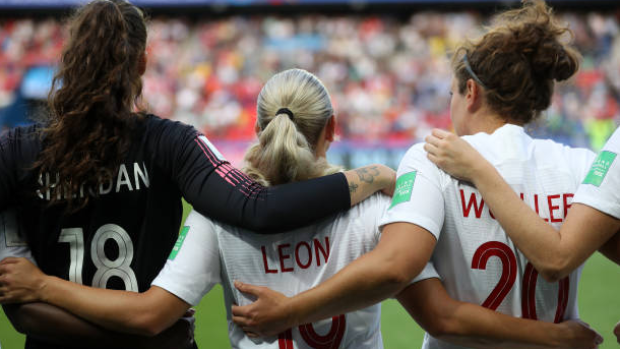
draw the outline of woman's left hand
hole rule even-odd
[[[454,177],[467,181],[474,182],[477,174],[487,170],[486,167],[492,167],[469,143],[452,133],[438,129],[433,129],[432,134],[425,138],[426,142],[424,148],[427,152],[428,158],[441,169]]]
[[[32,262],[24,258],[9,257],[0,261],[0,304],[22,303],[42,301],[42,292],[45,287],[45,279],[47,276],[40,271]]]
[[[232,306],[232,320],[238,326],[250,337],[268,336],[275,335],[293,326],[292,315],[287,304],[289,298],[280,293],[263,286],[255,286],[236,281],[234,285],[240,291],[256,298],[256,302],[243,306]]]

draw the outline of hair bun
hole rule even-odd
[[[567,80],[577,72],[580,61],[580,55],[571,45],[572,32],[566,24],[560,23],[554,18],[552,9],[542,0],[523,0],[523,7],[509,10],[498,15],[482,37],[475,41],[467,41],[456,51],[468,54],[472,70],[486,86],[485,97],[490,108],[507,120],[520,123],[526,123],[539,116],[541,112],[550,106],[554,88],[554,80],[559,81]],[[465,82],[475,74],[470,73],[461,59],[462,55],[454,55],[452,63],[461,94],[465,89]]]
[[[577,72],[579,65],[578,59],[579,55],[575,51],[559,42],[553,37],[546,40],[539,44],[538,50],[533,54],[531,63],[534,73],[558,81],[563,81],[568,79]]]

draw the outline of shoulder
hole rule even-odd
[[[185,221],[184,226],[190,227],[191,229],[202,230],[213,230],[214,227],[219,224],[195,210],[192,210],[187,217]]]
[[[181,122],[162,118],[152,114],[147,114],[144,119],[144,125],[147,136],[153,137],[189,137],[194,138],[200,135],[200,134],[193,126],[185,124]]]
[[[217,241],[219,236],[224,233],[226,234],[241,235],[247,234],[251,235],[262,236],[248,230],[247,230],[215,220],[203,215],[197,211],[193,209],[188,216],[184,224],[184,227],[188,227],[191,231],[202,234],[209,235],[208,239],[212,241]]]
[[[404,181],[413,181],[418,177],[423,177],[438,187],[443,187],[451,177],[436,166],[433,162],[428,159],[427,152],[423,149],[424,143],[420,143],[414,145],[407,151],[400,164],[397,173],[397,186]]]
[[[379,222],[387,210],[391,202],[391,198],[381,193],[377,193],[369,197],[350,209],[322,222],[316,226],[318,231],[326,231],[335,236],[334,241],[342,239],[347,240],[351,239],[364,241],[364,245],[369,242],[371,246],[378,241],[379,227]]]
[[[41,139],[42,133],[42,127],[39,125],[31,125],[26,127],[18,127],[6,130],[0,133],[0,138],[3,144],[10,142],[35,143],[39,143]]]
[[[612,135],[605,145],[604,150],[616,153],[620,152],[620,128],[618,128]]]
[[[407,162],[412,162],[423,161],[427,160],[426,152],[423,147],[425,145],[422,143],[419,143],[412,145],[407,151],[403,157],[402,162],[409,161]]]
[[[175,161],[182,154],[195,148],[191,146],[202,134],[192,126],[176,121],[161,118],[154,115],[146,115],[141,124],[142,134],[141,143],[145,145],[149,152],[163,158],[173,157],[169,160]]]
[[[360,216],[364,216],[366,214],[380,212],[384,212],[391,203],[391,198],[383,193],[378,192],[367,198],[357,205],[352,208],[357,210]]]
[[[410,147],[403,157],[399,166],[398,173],[399,177],[403,173],[409,172],[412,170],[428,169],[431,170],[439,170],[428,158],[427,153],[423,148],[424,144],[422,143],[418,143]]]
[[[43,139],[42,128],[38,124],[26,127],[18,127],[3,132],[0,136],[0,143],[1,155],[6,160],[7,156],[16,157],[12,160],[23,162],[34,161],[41,148]]]
[[[222,229],[221,224],[201,214],[197,210],[192,210],[185,221],[180,235],[186,234],[184,235],[191,237],[187,239],[191,242],[190,243],[203,245],[198,248],[205,250],[215,250],[219,247],[218,238],[218,234]]]
[[[543,140],[534,140],[533,144],[537,145],[534,150],[538,153],[537,158],[542,161],[546,162],[550,166],[554,166],[560,168],[568,166],[570,171],[576,175],[581,176],[583,172],[588,168],[596,156],[595,153],[588,149],[582,148],[572,147],[547,139]]]
[[[472,135],[461,136],[461,138],[471,145],[475,149],[488,161],[495,165],[504,160],[506,156],[512,157],[517,155],[513,152],[518,152],[521,147],[516,146],[514,139],[519,139],[516,144],[519,144],[530,139],[527,135],[524,139],[520,139],[520,136],[525,135],[518,129],[501,128],[491,135],[484,132],[480,132]],[[509,138],[513,138],[513,141],[508,141]]]
[[[592,150],[584,148],[575,148],[568,146],[564,146],[567,157],[572,160],[580,162],[584,161],[590,163],[595,159],[596,155]]]
[[[573,157],[585,158],[594,156],[594,152],[590,150],[585,148],[573,147],[555,141],[551,139],[534,139],[533,142],[536,146],[537,150],[544,153],[563,154],[566,156]]]

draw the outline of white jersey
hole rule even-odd
[[[217,283],[222,283],[229,325],[229,337],[233,348],[252,348],[295,349],[329,348],[374,349],[383,347],[380,329],[380,304],[289,330],[275,337],[258,340],[247,337],[242,330],[231,321],[230,309],[232,304],[244,305],[252,303],[251,299],[234,288],[233,282],[237,280],[256,285],[267,286],[288,296],[292,296],[313,287],[326,280],[354,260],[375,247],[380,237],[378,226],[380,218],[390,203],[389,198],[382,195],[375,195],[346,212],[313,225],[285,233],[270,235],[261,235],[212,221],[195,212],[191,213],[186,222],[184,232],[163,269],[152,284],[171,292],[193,306]],[[415,281],[437,276],[430,265]]]
[[[549,321],[578,318],[577,299],[577,287],[581,267],[557,283],[546,283],[507,236],[488,208],[479,192],[468,183],[455,179],[439,169],[428,160],[422,144],[411,147],[400,164],[396,189],[392,205],[382,220],[382,225],[394,222],[409,222],[426,229],[438,239],[436,247],[431,259],[449,294],[456,299],[477,304],[514,316]],[[549,140],[532,140],[520,126],[505,125],[490,135],[482,133],[464,138],[498,169],[501,175],[525,202],[556,228],[560,226],[572,202],[573,194],[584,177],[594,156],[589,150],[570,148]],[[431,337],[427,333],[423,348],[460,348]]]
[[[0,260],[1,260],[7,257],[23,257],[28,259],[34,263],[34,260],[28,247],[20,231],[15,212],[11,210],[8,210],[0,213]]]
[[[616,158],[620,150],[620,129],[617,129],[608,141],[593,163],[590,170],[577,191],[574,202],[578,202],[587,205],[613,217],[620,219],[620,165],[617,164],[620,160]]]

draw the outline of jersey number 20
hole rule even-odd
[[[497,241],[491,241],[483,244],[477,249],[472,259],[472,263],[471,267],[474,269],[485,269],[488,261],[490,257],[497,257],[501,260],[502,266],[502,271],[499,282],[481,306],[496,310],[503,300],[511,290],[516,280],[517,270],[517,264],[515,255],[508,245]],[[528,262],[524,274],[523,281],[521,302],[523,318],[538,320],[537,319],[535,297],[535,290],[538,277],[538,273],[531,263]],[[566,277],[559,281],[558,302],[554,322],[558,323],[562,321],[567,307],[569,292],[569,279]]]
[[[126,290],[131,291],[138,292],[138,284],[136,276],[130,265],[133,259],[133,244],[129,235],[122,227],[114,224],[105,224],[96,231],[91,244],[90,254],[93,262],[97,270],[92,281],[92,286],[100,288],[106,288],[107,282],[111,277],[116,276],[123,280]],[[59,238],[59,243],[69,243],[70,247],[70,257],[69,278],[72,282],[83,284],[82,279],[82,272],[84,260],[84,236],[82,228],[66,228],[61,230]],[[106,255],[104,249],[105,243],[110,240],[114,241],[117,244],[119,252],[118,257],[114,260],[109,259]]]

